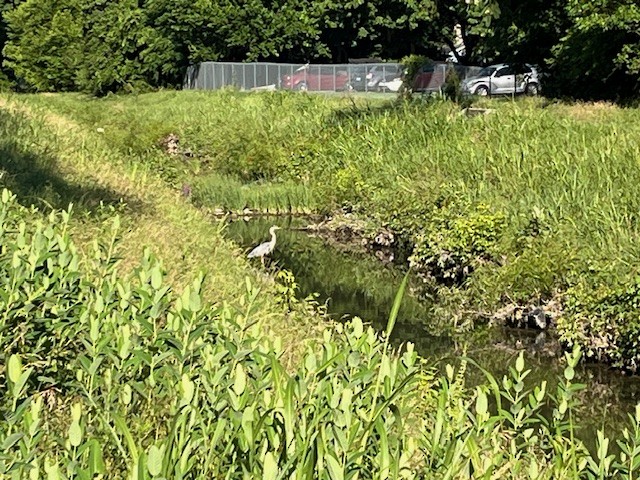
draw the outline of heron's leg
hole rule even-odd
[[[261,256],[261,260],[263,268],[265,267],[265,256]]]

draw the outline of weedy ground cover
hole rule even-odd
[[[120,274],[115,256],[120,217],[111,218],[111,234],[97,237],[90,256],[81,255],[70,233],[70,212],[53,210],[48,215],[19,205],[14,194],[5,189],[0,196],[0,281],[3,286],[0,298],[0,414],[0,476],[6,478],[88,479],[93,478],[261,478],[392,479],[403,478],[635,478],[640,467],[640,410],[636,411],[615,450],[601,431],[591,453],[577,437],[573,415],[583,386],[572,383],[580,351],[567,355],[563,379],[552,393],[545,384],[530,385],[522,354],[501,382],[487,374],[487,383],[471,390],[465,387],[465,369],[474,364],[465,361],[441,374],[421,363],[410,344],[401,351],[393,351],[386,340],[393,328],[407,279],[399,290],[383,337],[357,319],[345,324],[326,324],[320,336],[308,342],[305,353],[285,369],[281,339],[265,336],[264,323],[269,320],[255,305],[261,292],[247,280],[244,293],[233,303],[209,304],[202,294],[202,273],[180,291],[171,287],[160,263],[148,249],[130,274]]]
[[[90,128],[105,128],[104,137],[110,146],[162,171],[165,179],[178,187],[188,183],[194,203],[208,208],[330,212],[344,208],[369,218],[372,232],[382,225],[395,232],[398,243],[410,250],[412,264],[439,293],[444,318],[465,310],[469,324],[506,304],[544,304],[553,298],[564,305],[564,312],[555,322],[565,342],[584,346],[586,356],[635,370],[640,352],[637,348],[637,265],[639,257],[638,226],[640,171],[638,167],[640,120],[637,110],[601,105],[577,105],[549,104],[539,100],[491,101],[492,114],[467,118],[454,103],[419,99],[410,103],[279,93],[259,95],[227,91],[219,92],[170,92],[95,100],[72,95],[27,97],[27,103],[61,113]],[[193,156],[167,156],[157,144],[166,133],[175,133]]]
[[[0,118],[3,183],[12,188],[0,194],[0,352],[0,476],[8,478],[332,478],[636,478],[640,462],[640,413],[635,412],[615,449],[601,431],[591,452],[575,436],[574,413],[583,387],[572,382],[579,352],[568,354],[562,382],[552,393],[545,384],[530,385],[524,359],[521,355],[503,380],[491,378],[474,390],[464,386],[465,368],[476,368],[466,360],[440,374],[421,363],[410,346],[394,352],[386,342],[402,297],[396,297],[385,336],[380,337],[357,320],[345,325],[322,324],[307,344],[300,342],[313,309],[291,311],[278,304],[275,289],[252,272],[216,229],[149,170],[155,158],[111,146],[102,133],[33,106],[40,102],[61,102],[57,110],[79,101],[68,97],[34,97],[25,100],[3,98]],[[502,216],[493,218],[484,207],[472,203],[472,224],[503,226]],[[294,357],[284,349],[292,342],[303,347]],[[72,213],[65,210],[70,199],[75,203]],[[443,214],[441,222],[456,223]]]

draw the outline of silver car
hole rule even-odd
[[[527,64],[497,64],[485,67],[476,75],[465,79],[462,83],[462,88],[464,92],[483,96],[497,94],[516,94],[525,93],[529,95],[537,95],[540,91],[540,80],[538,72],[534,66]]]

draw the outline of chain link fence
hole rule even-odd
[[[401,86],[404,68],[398,63],[312,64],[248,63],[218,62],[203,62],[189,68],[185,77],[184,89],[204,89],[213,90],[228,87],[234,87],[240,90],[269,90],[284,89],[288,90],[337,92],[343,91],[378,92],[397,92]],[[423,67],[418,73],[413,84],[413,91],[430,92],[440,91],[449,72],[454,69],[458,76],[462,80],[477,73],[480,67],[468,67],[451,63],[435,63]]]

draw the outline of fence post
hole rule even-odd
[[[243,61],[242,66],[242,90],[247,90],[246,81],[246,73],[245,69],[246,65]]]
[[[337,91],[336,78],[336,66],[334,63],[332,67],[333,73],[333,91],[335,92]],[[322,78],[321,75],[320,78]]]
[[[368,78],[369,72],[371,68],[371,65],[367,63],[365,63],[364,66],[364,89],[365,93],[368,93]]]
[[[379,90],[383,92],[386,92],[386,88],[387,76],[386,68],[387,64],[383,65],[383,69],[382,82],[386,83],[384,87],[380,87]]]

